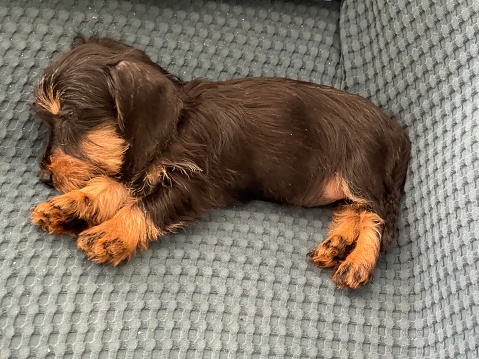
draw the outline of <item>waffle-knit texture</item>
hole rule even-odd
[[[368,1],[345,1],[342,6],[340,23],[344,73],[343,86],[350,91],[357,92],[394,113],[407,128],[412,142],[412,156],[405,191],[400,232],[398,258],[400,281],[395,285],[407,293],[408,310],[400,313],[401,322],[408,324],[403,330],[395,323],[389,334],[393,343],[402,343],[402,335],[408,338],[407,356],[417,358],[479,358],[479,284],[479,109],[479,3],[472,1]]]
[[[442,6],[430,1],[301,1],[50,1],[0,1],[0,358],[9,358],[475,358],[479,357],[478,220],[479,175],[478,152],[478,4],[454,1]],[[335,289],[327,271],[315,268],[305,254],[324,239],[330,215],[329,209],[294,209],[261,202],[215,211],[177,234],[164,237],[126,265],[115,268],[92,264],[77,250],[73,238],[43,234],[29,223],[29,208],[55,194],[37,181],[38,159],[45,144],[46,130],[30,117],[28,109],[32,89],[51,58],[68,49],[76,32],[119,38],[147,52],[159,64],[187,80],[201,76],[217,80],[250,76],[282,76],[342,87],[367,97],[396,115],[407,126],[414,146],[402,209],[398,245],[380,258],[373,282],[358,292]]]

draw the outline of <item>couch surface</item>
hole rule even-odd
[[[475,1],[288,1],[106,1],[0,0],[0,358],[479,358],[479,109],[479,2]],[[49,60],[68,48],[77,32],[120,38],[146,51],[156,62],[187,80],[200,76],[218,80],[249,76],[284,76],[339,87],[365,96],[384,109],[393,112],[408,129],[412,143],[412,156],[403,200],[397,245],[380,258],[373,281],[358,292],[336,289],[328,271],[315,268],[305,254],[325,238],[331,208],[295,209],[259,201],[213,212],[179,232],[160,239],[126,265],[115,267],[93,265],[77,250],[73,238],[48,235],[31,226],[28,210],[56,193],[38,182],[38,158],[44,149],[46,130],[28,114],[32,90]]]

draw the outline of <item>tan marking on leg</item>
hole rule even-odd
[[[359,288],[366,284],[372,276],[374,272],[379,254],[381,238],[381,228],[384,222],[382,218],[375,213],[364,210],[359,214],[359,233],[355,247],[333,274],[332,278],[340,288]]]
[[[360,213],[358,207],[353,205],[343,205],[334,210],[333,218],[330,224],[328,237],[314,250],[308,254],[316,266],[325,268],[330,267],[337,267],[341,261],[349,254],[359,234]]]
[[[85,218],[91,218],[94,224],[98,224],[112,218],[117,211],[123,206],[130,203],[132,203],[136,200],[130,196],[129,191],[123,184],[113,179],[106,176],[100,176],[89,181],[86,187],[80,190],[88,199],[89,197],[90,204],[85,214]]]
[[[85,252],[89,259],[97,263],[106,263],[116,265],[125,260],[129,260],[136,250],[146,250],[148,242],[156,239],[162,232],[156,228],[152,221],[138,208],[136,204],[129,204],[119,210],[111,219],[80,233],[77,244],[79,248]]]
[[[75,190],[54,198],[35,207],[32,212],[32,219],[33,223],[49,233],[61,233],[74,234],[79,232],[87,227],[97,225],[113,217],[116,212],[123,206],[134,201],[129,195],[128,190],[119,182],[106,176],[102,176],[90,180],[85,187],[79,190]]]

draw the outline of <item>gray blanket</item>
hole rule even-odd
[[[479,358],[479,142],[479,3],[475,1],[401,1],[345,0],[341,2],[297,1],[106,1],[0,0],[0,358],[422,358]],[[66,50],[77,32],[120,38],[146,51],[156,62],[187,80],[200,76],[218,80],[246,76],[283,76],[336,86],[361,94],[395,115],[408,129],[413,146],[400,223],[399,243],[381,257],[372,283],[358,291],[336,290],[327,270],[316,269],[305,255],[325,238],[330,209],[295,209],[262,202],[216,211],[178,233],[161,238],[148,251],[119,267],[93,265],[77,250],[73,238],[47,235],[34,228],[29,221],[29,208],[56,194],[37,181],[37,162],[45,143],[46,130],[29,115],[31,92],[51,58]]]

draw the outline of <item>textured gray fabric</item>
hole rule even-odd
[[[187,79],[197,76],[207,76],[216,79],[254,75],[279,75],[339,85],[339,3],[271,3],[249,2],[245,5],[197,1],[142,2],[52,1],[1,1],[0,6],[0,263],[0,358],[7,358],[177,358],[288,356],[310,356],[342,350],[331,333],[341,329],[332,321],[338,316],[348,323],[343,303],[350,300],[346,294],[336,291],[327,273],[313,267],[306,255],[324,236],[329,212],[324,210],[302,211],[258,202],[244,207],[215,212],[176,235],[165,237],[143,255],[135,257],[129,264],[115,268],[91,264],[76,248],[72,238],[45,235],[29,223],[29,208],[55,194],[37,182],[37,158],[44,143],[45,130],[29,117],[28,104],[32,87],[53,54],[66,50],[77,31],[119,37],[147,51],[156,61]]]
[[[338,2],[228,1],[8,1],[0,1],[0,358],[222,358],[235,357],[414,358],[479,357],[478,220],[479,167],[478,162],[478,6],[453,2],[443,7],[426,0],[413,2],[349,1]],[[380,259],[373,282],[360,291],[336,290],[327,272],[313,267],[305,254],[323,239],[331,213],[326,209],[298,210],[260,202],[214,212],[181,232],[161,239],[126,265],[115,268],[95,265],[84,258],[71,238],[42,234],[29,223],[29,207],[54,195],[36,178],[37,158],[44,144],[45,130],[30,118],[28,111],[31,90],[51,56],[67,49],[78,31],[118,37],[148,52],[154,60],[186,79],[201,76],[217,79],[247,76],[278,75],[344,87],[365,96],[394,113],[408,128],[413,144],[413,156],[406,187],[398,244]]]
[[[345,1],[342,5],[340,27],[344,71],[343,84],[345,88],[370,98],[379,105],[392,111],[407,127],[413,144],[412,155],[405,196],[398,255],[395,265],[398,281],[395,285],[394,298],[401,297],[402,309],[393,311],[396,318],[386,333],[393,346],[407,344],[407,355],[416,358],[479,358],[479,239],[479,51],[479,3],[475,1],[366,1]]]

